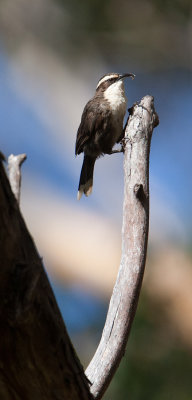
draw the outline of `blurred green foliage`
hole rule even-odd
[[[103,398],[105,400],[129,400],[192,400],[192,383],[191,379],[192,363],[192,352],[187,346],[180,342],[175,331],[168,321],[163,307],[159,304],[152,304],[150,299],[143,295],[141,299],[128,343],[126,354],[121,363],[119,368],[114,377],[109,388]]]
[[[74,17],[78,17],[80,23],[84,22],[85,26],[92,30],[96,29],[97,30],[105,30],[109,29],[113,30],[116,24],[121,22],[121,18],[118,22],[118,19],[113,18],[114,15],[119,16],[123,18],[125,17],[129,19],[129,13],[131,13],[132,9],[137,9],[139,14],[139,9],[140,5],[143,9],[143,3],[147,9],[150,5],[157,13],[162,12],[166,15],[172,16],[177,15],[181,22],[184,18],[188,20],[191,16],[192,5],[191,0],[149,0],[147,1],[137,0],[134,2],[124,0],[120,0],[117,2],[113,0],[107,0],[103,2],[102,0],[84,0],[80,2],[77,0],[57,0],[59,3],[61,5],[71,13],[72,13]]]
[[[107,63],[114,63],[119,59],[122,63],[129,64],[131,59],[135,60],[137,64],[153,64],[157,69],[169,62],[175,66],[183,60],[181,64],[189,65],[189,60],[186,54],[185,48],[189,46],[189,27],[192,14],[192,2],[188,0],[135,0],[134,2],[123,0],[116,1],[112,0],[100,1],[102,0],[85,0],[80,2],[77,0],[56,0],[63,10],[63,15],[68,15],[68,24],[63,20],[63,28],[65,33],[63,36],[67,37],[67,42],[63,48],[64,53],[66,54],[66,49],[70,43],[72,57],[87,57],[84,55],[92,51],[96,54],[98,52]]]
[[[190,19],[192,15],[191,16],[192,10],[192,4],[191,0],[151,0],[151,3],[155,5],[159,11],[166,13],[168,15],[176,15],[178,19],[180,22],[184,22],[186,19]]]
[[[35,42],[44,46],[63,58],[70,66],[83,60],[87,65],[94,57],[96,62],[101,59],[104,63],[126,65],[133,69],[137,66],[142,66],[142,70],[146,68],[160,69],[166,67],[190,67],[189,49],[191,45],[190,36],[190,31],[192,12],[192,2],[188,0],[139,0],[131,1],[121,0],[117,1],[113,0],[85,0],[81,1],[75,0],[42,0],[25,4],[23,0],[10,1],[6,2],[0,2],[0,30],[1,40],[5,47],[12,53],[29,40],[29,43]]]

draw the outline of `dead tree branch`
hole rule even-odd
[[[147,250],[149,215],[149,159],[150,145],[153,129],[158,123],[158,117],[154,109],[153,96],[145,96],[140,103],[133,106],[128,120],[125,135],[124,180],[124,198],[123,215],[122,238],[122,256],[117,280],[113,290],[106,321],[101,340],[96,352],[86,371],[87,376],[92,384],[91,391],[95,399],[100,399],[110,382],[124,354],[129,334],[136,309],[140,292],[144,270]]]
[[[19,400],[23,399],[34,400],[88,400],[92,399],[89,389],[89,384],[81,365],[70,341],[53,293],[49,283],[40,258],[20,212],[17,200],[11,190],[10,186],[1,161],[0,164],[0,288],[0,399],[7,400]]]

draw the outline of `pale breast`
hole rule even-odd
[[[112,112],[121,114],[125,115],[127,103],[127,99],[125,95],[124,86],[123,81],[120,80],[116,82],[108,87],[104,93],[104,96],[105,98],[108,102],[112,111]]]
[[[113,144],[115,144],[121,134],[123,127],[123,122],[126,111],[127,103],[127,99],[125,95],[124,86],[123,82],[120,80],[113,84],[107,88],[104,94],[105,99],[108,101],[112,114],[113,124],[112,122],[113,128]]]

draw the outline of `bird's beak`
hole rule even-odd
[[[118,80],[120,80],[126,77],[132,77],[130,78],[134,79],[136,75],[132,73],[123,73],[125,74],[120,74]]]

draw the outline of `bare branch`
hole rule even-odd
[[[21,154],[16,156],[12,154],[8,157],[8,165],[9,179],[11,187],[12,190],[19,204],[20,200],[20,196],[21,182],[21,167],[22,163],[26,160],[27,157],[26,154]]]
[[[17,200],[13,194],[3,166],[0,161],[0,339],[0,399],[7,400],[19,399],[38,400],[52,399],[57,400],[88,400],[92,399],[89,389],[89,383],[67,333],[65,325],[63,321],[41,260],[20,212]]]
[[[153,96],[145,96],[140,103],[133,106],[131,110],[125,133],[125,147],[124,170],[124,198],[123,215],[122,238],[122,256],[119,271],[110,302],[108,313],[101,340],[96,352],[86,371],[88,379],[92,382],[91,391],[95,399],[100,399],[110,382],[124,354],[130,330],[135,313],[137,305],[141,287],[145,264],[147,248],[149,216],[149,160],[150,144],[153,128],[158,125],[158,117],[154,109]]]

